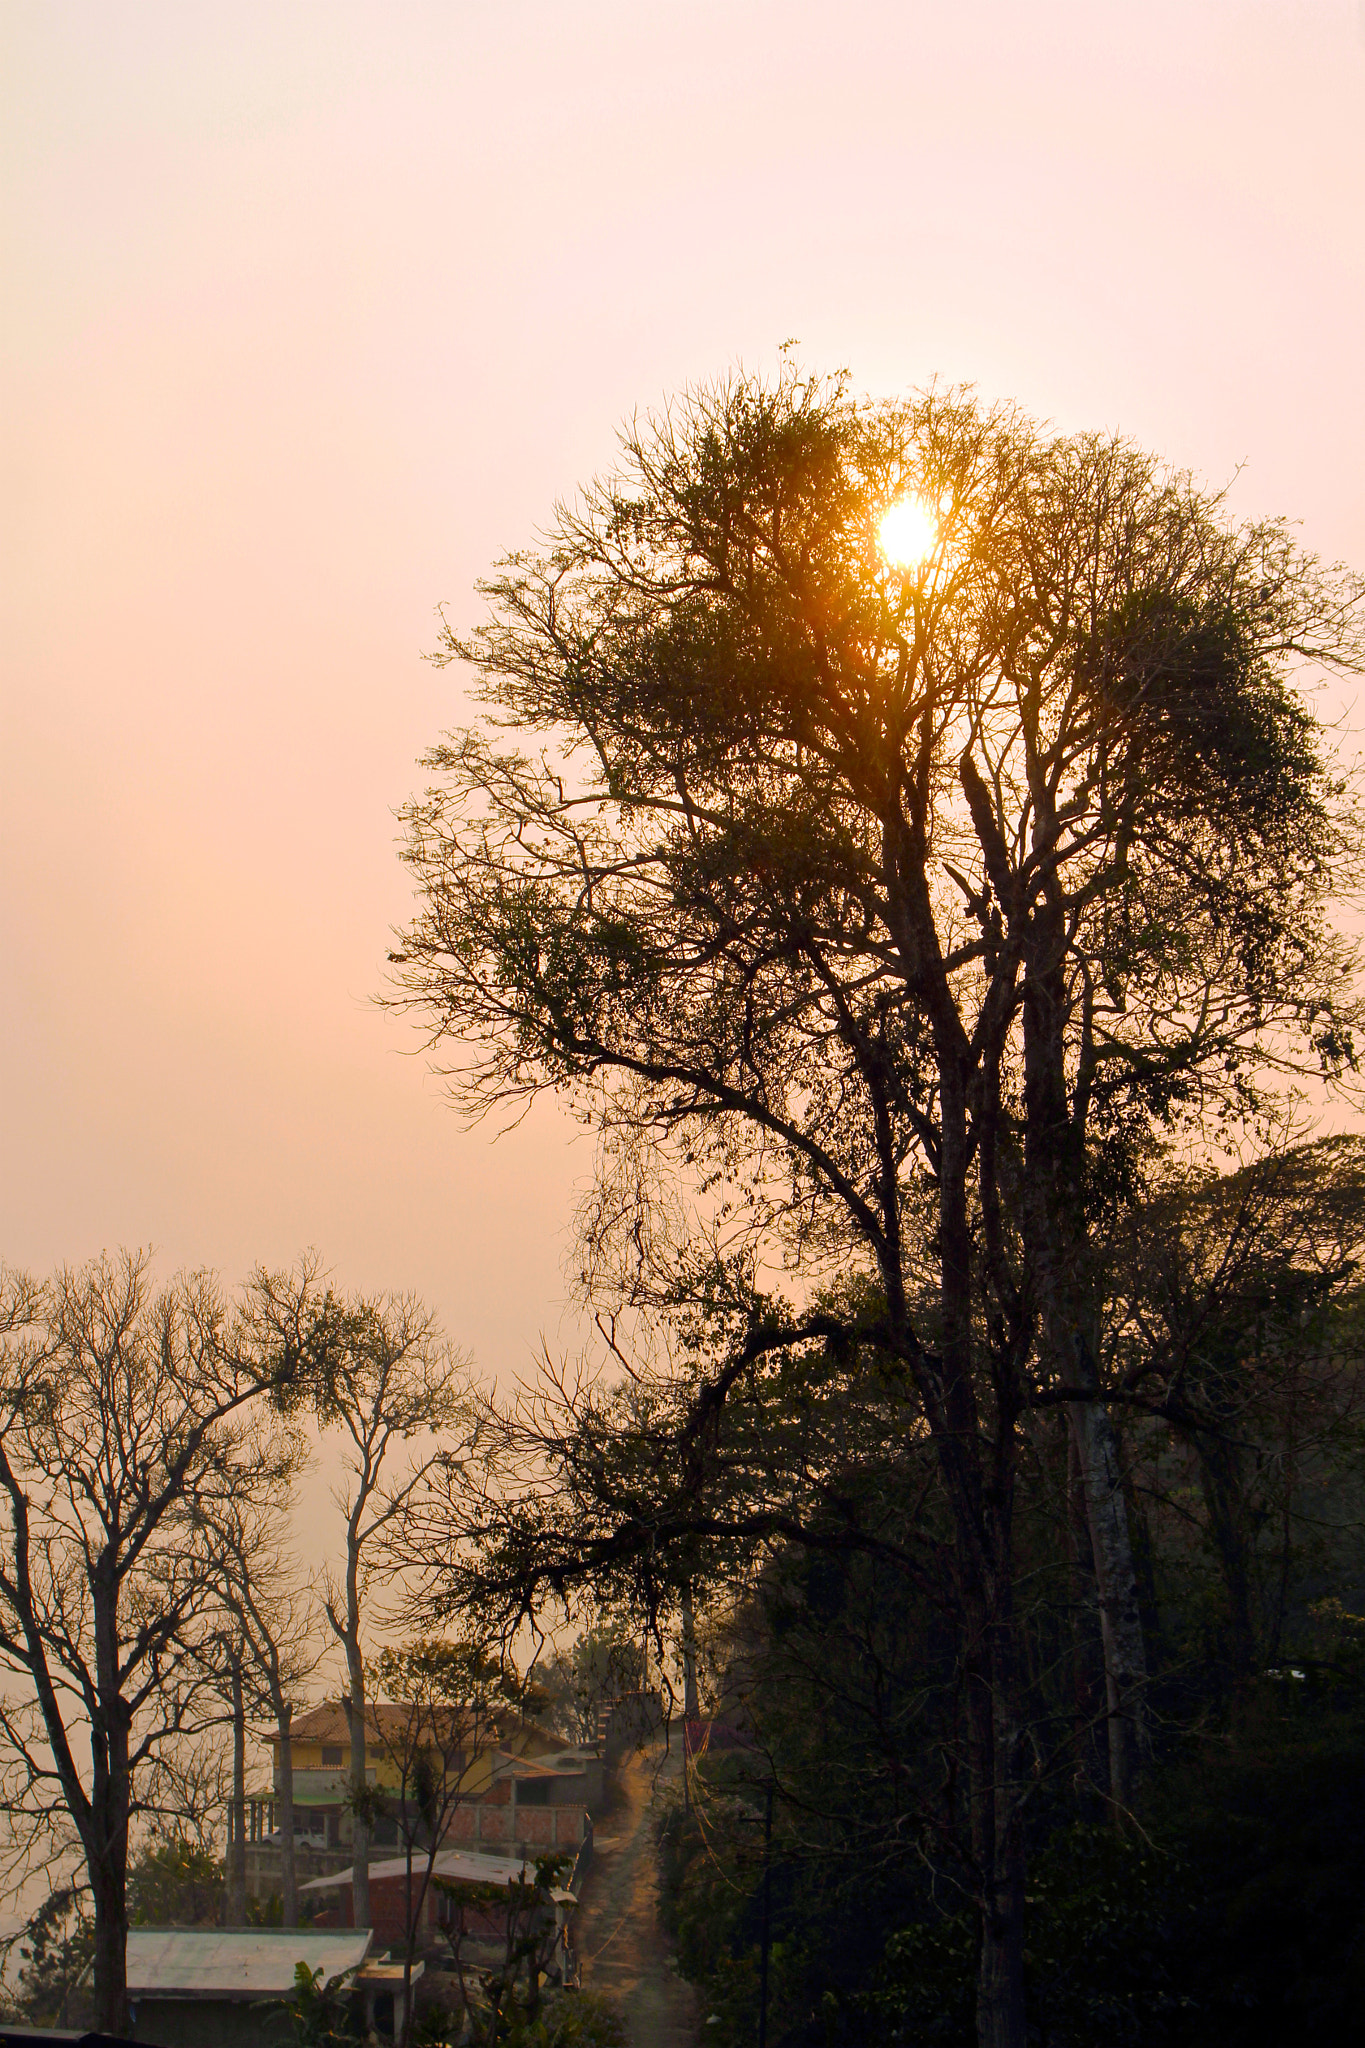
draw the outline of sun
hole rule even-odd
[[[878,525],[878,535],[882,552],[888,561],[901,568],[914,568],[923,562],[936,546],[938,538],[937,522],[931,510],[917,498],[905,498],[892,503],[882,515]]]

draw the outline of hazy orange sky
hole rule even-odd
[[[6,3],[0,10],[4,380],[0,1254],[41,1270],[122,1242],[155,1244],[164,1268],[208,1262],[232,1277],[316,1243],[346,1284],[418,1288],[488,1371],[526,1370],[541,1332],[565,1342],[562,1223],[589,1156],[548,1111],[497,1144],[455,1122],[401,1021],[374,1008],[390,927],[408,908],[391,811],[419,781],[414,757],[464,710],[459,677],[425,666],[438,601],[470,620],[474,579],[612,453],[620,417],[736,362],[770,368],[780,342],[880,393],[941,376],[1073,426],[1118,426],[1212,481],[1231,479],[1237,509],[1301,517],[1308,544],[1365,566],[1365,13],[1356,0],[1298,4],[797,4],[482,0],[482,4]]]

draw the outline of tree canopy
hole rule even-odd
[[[1113,1800],[1128,1803],[1149,1744],[1139,1588],[1099,1339],[1104,1297],[1095,1237],[1175,1146],[1234,1144],[1311,1076],[1349,1076],[1360,1018],[1359,961],[1333,910],[1360,859],[1355,816],[1301,684],[1306,666],[1362,666],[1361,583],[1303,553],[1284,522],[1237,522],[1222,499],[1115,436],[1063,436],[953,390],[876,403],[787,367],[774,383],[738,376],[626,430],[620,470],[559,511],[543,546],[508,557],[487,587],[488,620],[467,640],[447,631],[437,656],[477,666],[488,717],[432,750],[433,787],[404,812],[420,907],[395,951],[396,999],[421,1011],[456,1097],[475,1113],[555,1088],[600,1130],[600,1173],[584,1222],[585,1282],[601,1303],[729,1315],[729,1338],[694,1387],[681,1441],[713,1441],[736,1394],[778,1353],[798,1377],[833,1346],[872,1346],[904,1388],[899,1447],[931,1450],[948,1522],[967,1694],[982,2040],[1022,2038],[1021,1698],[1013,1514],[1023,1418],[1052,1404],[1066,1412],[1100,1588]],[[912,504],[923,547],[894,562],[878,537],[887,512]]]

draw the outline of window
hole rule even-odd
[[[343,1748],[339,1745],[322,1745],[322,1767],[327,1768],[341,1768],[343,1761]]]

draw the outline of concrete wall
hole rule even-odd
[[[264,1842],[246,1844],[246,1882],[248,1897],[259,1900],[267,1899],[280,1891],[280,1853],[277,1845]],[[304,1848],[296,1842],[295,1851],[296,1880],[298,1884],[351,1867],[352,1859],[350,1848]],[[371,1851],[377,1857],[392,1854],[391,1850]]]

